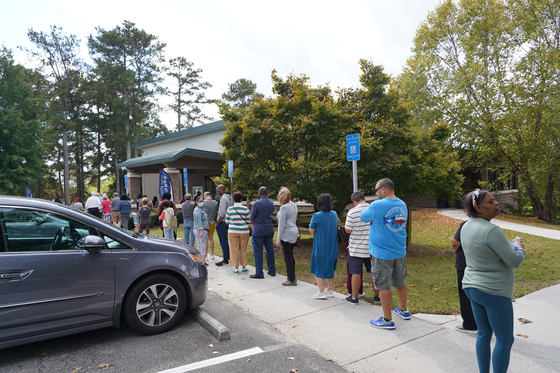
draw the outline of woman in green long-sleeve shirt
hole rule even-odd
[[[477,358],[480,372],[489,372],[491,359],[494,373],[507,372],[510,358],[510,353],[514,338],[513,333],[513,308],[511,300],[513,297],[514,273],[513,269],[519,267],[525,259],[525,252],[523,243],[517,248],[512,247],[502,230],[489,221],[500,214],[499,204],[488,191],[478,189],[473,192],[467,194],[464,200],[464,207],[471,218],[463,227],[461,233],[461,241],[465,255],[467,266],[462,282],[464,291],[471,301],[472,308],[478,329],[476,345]],[[496,344],[491,358],[491,340],[493,332],[496,336]]]

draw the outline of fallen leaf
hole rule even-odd
[[[197,347],[196,343],[195,345],[192,346]]]
[[[208,347],[212,348],[213,346],[213,344],[209,344],[210,345]]]
[[[101,364],[97,366],[100,368],[106,368],[110,367],[110,364]]]
[[[71,372],[74,373],[75,373],[81,370],[83,368],[81,367],[75,367],[73,371]]]
[[[295,373],[299,370],[297,369],[293,369],[289,371],[292,373]]]
[[[524,324],[531,323],[532,323],[532,321],[524,318],[519,318],[518,320],[522,323]]]
[[[213,351],[212,354],[217,354],[220,352],[216,351]]]
[[[528,338],[529,336],[525,334],[516,334],[516,335],[521,337]]]
[[[247,359],[247,362],[251,362],[251,359]]]
[[[293,360],[296,358],[292,357],[289,357],[288,360]]]
[[[46,352],[43,352],[39,355],[42,356],[48,356],[48,352],[44,351]]]

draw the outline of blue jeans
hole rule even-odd
[[[184,243],[189,245],[194,246],[195,242],[194,227],[194,221],[184,221],[183,227],[184,229]]]
[[[223,221],[219,224],[216,223],[216,232],[217,232],[221,248],[222,248],[223,256],[223,260],[228,260],[229,262],[230,257],[230,253],[228,239],[228,225],[224,222]]]
[[[273,235],[269,235],[267,236],[252,236],[253,240],[253,248],[255,263],[256,270],[255,275],[263,275],[263,247],[266,248],[266,260],[268,268],[268,273],[272,275],[276,274],[275,259],[274,255],[273,240]]]
[[[173,230],[174,232],[174,230],[170,228],[165,228],[164,226],[163,230],[164,238],[174,239]]]
[[[471,303],[478,330],[476,345],[476,350],[479,369],[481,373],[490,371],[490,362],[492,359],[493,372],[497,373],[506,372],[509,364],[511,347],[514,341],[513,326],[514,324],[512,300],[506,297],[491,295],[474,288],[466,288],[464,291],[471,301]],[[496,334],[496,342],[491,359],[491,343],[492,333]]]

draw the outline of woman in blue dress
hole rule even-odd
[[[312,296],[316,299],[327,299],[327,297],[334,297],[333,291],[334,285],[334,273],[336,269],[338,250],[338,218],[336,212],[332,210],[332,199],[330,195],[325,193],[319,196],[317,202],[318,212],[313,215],[309,227],[310,232],[313,237],[313,249],[311,257],[311,265],[310,272],[315,275],[318,288],[318,293]],[[325,289],[325,280],[326,278],[329,286]]]

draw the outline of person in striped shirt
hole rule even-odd
[[[360,216],[361,211],[367,209],[369,205],[366,201],[364,195],[360,192],[355,192],[350,196],[354,207],[348,212],[345,224],[345,229],[350,235],[348,250],[348,266],[349,272],[352,276],[352,292],[345,300],[355,305],[359,304],[358,295],[362,280],[363,266],[365,264],[366,271],[371,274],[371,262],[369,250],[369,224],[361,221]],[[379,292],[374,287],[374,303],[380,303]]]
[[[248,224],[250,216],[248,209],[242,205],[242,193],[238,191],[233,194],[234,205],[228,208],[226,212],[225,222],[229,227],[228,234],[229,232],[230,260],[230,265],[234,268],[233,273],[239,273],[238,266],[241,263],[243,273],[248,272],[247,265],[247,247],[249,239],[249,228]]]

